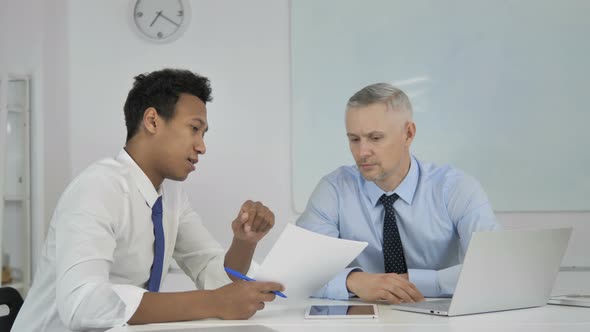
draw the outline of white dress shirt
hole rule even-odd
[[[63,331],[78,330],[103,331],[114,326],[124,325],[134,314],[146,289],[154,254],[154,237],[151,206],[162,195],[165,250],[162,281],[165,277],[173,258],[195,283],[198,289],[209,289],[216,288],[231,282],[223,269],[224,251],[202,224],[201,219],[190,207],[188,199],[179,182],[165,180],[157,192],[149,179],[124,149],[116,158],[99,161],[86,169],[66,188],[55,209],[32,287],[12,329],[16,332],[43,331]]]

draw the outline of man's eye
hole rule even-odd
[[[193,131],[198,132],[199,130],[199,128],[198,127],[192,126]]]
[[[383,137],[379,136],[373,136],[375,137],[371,137],[372,142],[373,141],[377,141],[381,139]]]
[[[357,138],[350,138],[349,140],[352,142],[357,142],[360,140]]]

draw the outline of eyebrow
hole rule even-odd
[[[209,129],[209,128],[208,124],[204,123],[206,122],[199,118],[194,118],[190,119],[193,121],[197,121],[203,126],[205,126],[205,128],[204,132],[206,133]]]
[[[360,135],[352,133],[347,133],[347,135],[348,137],[352,136],[359,137],[357,136],[362,136],[366,137],[374,135],[384,135],[384,132],[380,131],[371,131],[373,132],[368,132],[370,133]]]

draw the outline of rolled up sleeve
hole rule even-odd
[[[225,252],[220,245],[212,236],[204,226],[200,216],[191,208],[187,196],[183,197],[183,211],[181,214],[177,236],[176,245],[173,256],[179,266],[193,281],[198,289],[214,289],[228,284],[232,282],[224,270]]]

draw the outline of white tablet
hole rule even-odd
[[[378,318],[378,310],[376,305],[372,304],[353,304],[349,305],[311,305],[306,308],[305,319],[330,319],[335,318],[358,319],[362,318],[367,319],[373,319]]]

